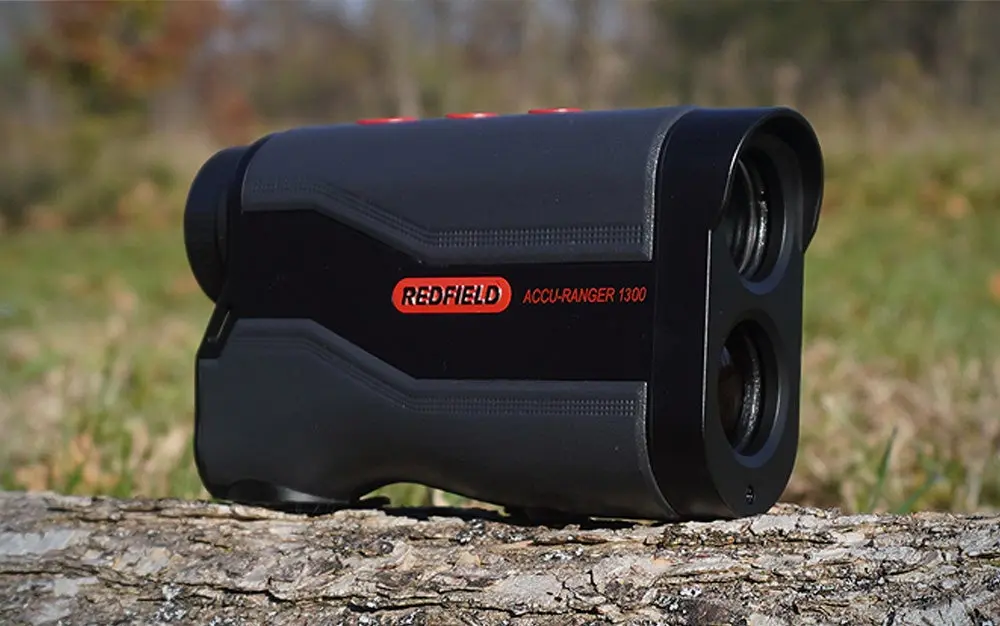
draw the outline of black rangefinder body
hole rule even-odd
[[[197,174],[186,207],[185,234],[191,269],[216,307],[196,359],[196,462],[207,490],[220,499],[270,506],[304,502],[352,503],[378,487],[398,482],[419,483],[506,507],[587,516],[666,520],[740,517],[765,511],[779,499],[792,472],[798,443],[804,253],[816,229],[823,187],[822,155],[813,129],[799,113],[785,108],[719,109],[672,107],[605,111],[558,111],[416,120],[378,120],[287,130],[214,155]]]

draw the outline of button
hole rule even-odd
[[[452,113],[446,114],[446,117],[450,119],[474,119],[492,117],[498,116],[496,113],[488,112],[469,112],[465,113]]]
[[[387,124],[417,121],[417,117],[407,116],[402,117],[376,118],[361,119],[357,120],[356,124],[367,125]]]
[[[581,112],[583,109],[575,108],[562,107],[560,108],[541,108],[531,109],[527,112],[530,114],[539,114],[562,113]]]

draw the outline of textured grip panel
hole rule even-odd
[[[206,485],[216,494],[241,481],[253,480],[331,500],[352,500],[379,486],[395,482],[417,482],[503,505],[587,512],[591,515],[663,518],[674,516],[653,482],[646,447],[646,383],[638,382],[480,381],[416,380],[308,320],[238,320],[219,359],[199,361],[196,451]]]
[[[246,211],[316,210],[429,263],[500,263],[610,261],[647,261],[652,258],[654,213],[657,166],[664,138],[670,127],[689,107],[556,115],[521,115],[472,120],[427,120],[415,123],[374,126],[338,125],[295,129],[271,135],[255,155],[244,178],[243,206]]]

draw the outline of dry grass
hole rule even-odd
[[[970,512],[996,509],[1000,502],[1000,358],[987,362],[950,358],[932,366],[913,379],[901,372],[886,358],[882,364],[866,364],[843,354],[831,340],[814,340],[805,351],[802,443],[794,475],[785,498],[799,503],[841,507],[853,511],[888,510],[904,513],[918,507]]]
[[[5,365],[15,371],[36,370],[11,397],[0,400],[0,427],[7,435],[0,447],[12,483],[27,489],[54,489],[62,492],[165,495],[181,489],[190,494],[197,490],[197,478],[191,466],[190,444],[193,421],[185,405],[190,403],[190,389],[183,365],[192,361],[191,348],[200,331],[191,321],[168,315],[153,323],[139,324],[130,310],[135,295],[121,290],[114,301],[116,310],[101,322],[65,323],[48,325],[46,333],[10,332],[5,337]]]

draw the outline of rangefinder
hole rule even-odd
[[[197,469],[208,492],[218,499],[272,507],[317,503],[349,507],[374,490],[393,483],[418,483],[510,509],[570,516],[671,521],[734,518],[765,512],[779,499],[792,473],[798,445],[804,254],[817,228],[824,181],[822,152],[814,129],[800,113],[786,107],[720,108],[687,106],[595,111],[553,109],[514,114],[461,114],[432,119],[373,119],[281,130],[248,145],[222,149],[201,167],[190,188],[183,222],[190,269],[215,307],[196,355],[194,444]]]

